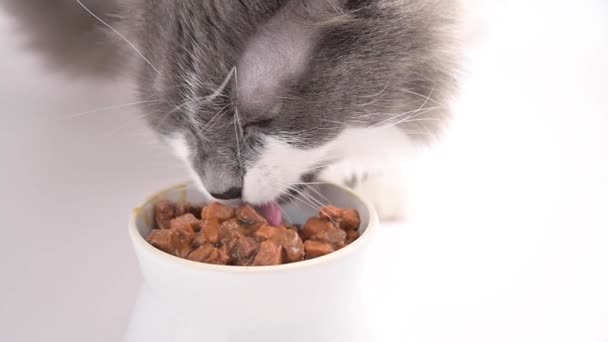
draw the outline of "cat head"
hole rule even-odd
[[[308,181],[326,165],[340,158],[346,135],[354,129],[358,132],[392,125],[416,140],[437,132],[438,122],[445,114],[445,103],[453,82],[454,59],[451,32],[454,14],[444,1],[350,0],[252,1],[132,0],[123,21],[139,49],[137,76],[141,98],[149,124],[186,164],[199,185],[217,199],[241,198],[256,205],[275,200],[296,184]]]

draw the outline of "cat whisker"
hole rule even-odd
[[[332,153],[330,152],[319,161],[312,166],[307,169],[308,172],[318,170],[330,166],[336,162],[336,160],[341,159],[338,155],[338,153]]]
[[[238,110],[235,110],[235,113],[233,121],[234,121],[234,127],[236,143],[236,154],[237,163],[238,163],[241,174],[243,174],[243,169],[241,159],[241,154],[240,137],[239,139],[240,131],[239,133],[240,122],[238,112]]]
[[[106,138],[112,137],[115,134],[126,127],[130,124],[136,121],[159,112],[159,110],[155,110],[145,114],[142,116],[135,116],[135,117],[125,121],[117,127],[101,135],[101,137]]]
[[[161,100],[152,100],[148,101],[142,101],[129,103],[101,108],[96,109],[78,113],[67,116],[62,119],[74,119],[85,116],[91,114],[106,111],[115,109],[119,109],[142,104],[164,102]]]
[[[292,194],[287,191],[282,194],[283,195],[290,199],[294,202],[297,200],[299,202],[312,209],[316,211],[317,209],[301,199],[301,198]]]
[[[422,118],[418,118],[418,117],[427,113],[434,110],[442,109],[442,107],[428,107],[426,108],[419,108],[415,110],[410,111],[396,114],[388,118],[369,126],[365,127],[367,129],[371,129],[378,128],[395,126],[401,124],[409,122],[436,121],[440,121],[441,119],[436,117]],[[324,122],[336,124],[344,126],[360,126],[364,124],[364,121],[357,122],[352,120],[348,122],[343,122],[332,120],[326,120],[325,118]],[[366,116],[379,115],[386,115],[381,113],[370,113]],[[404,116],[406,116],[405,118],[399,119]],[[396,120],[396,122],[390,122]]]
[[[413,118],[415,119],[405,118],[397,121],[388,125],[382,126],[385,127],[390,127],[395,126],[406,123],[425,122],[436,122],[441,120],[440,118],[434,117],[431,117],[427,118]]]
[[[241,148],[239,140],[243,137],[243,133],[239,115],[238,108],[235,107],[234,114],[234,125],[235,131],[237,160],[239,167],[241,175],[244,175],[244,169],[242,163],[241,152]],[[237,68],[233,67],[231,71],[229,76],[234,74],[235,84],[235,88],[238,89],[238,79]],[[227,83],[227,81],[224,82]]]
[[[225,98],[228,96],[222,93],[227,83],[230,79],[232,70],[218,87],[218,84],[214,84],[200,80],[199,75],[195,73],[190,74],[191,78],[187,78],[183,75],[178,76],[185,84],[177,87],[188,87],[189,90],[195,90],[201,88],[208,90],[212,93],[208,96],[221,97]]]
[[[75,0],[80,6],[97,20],[116,34],[124,41],[144,60],[157,74],[161,74],[159,69],[158,69],[151,63],[149,59],[145,57],[137,47],[131,42],[121,33],[116,29],[109,24],[94,13],[86,6],[79,0]]]
[[[315,193],[320,197],[329,203],[330,203],[330,200],[325,196],[315,189],[312,185],[317,184],[326,184],[324,183],[309,183],[305,184],[302,184],[308,187],[308,189],[309,189]]]
[[[399,114],[410,113],[417,112],[415,111],[423,110],[429,108],[443,108],[442,106],[426,107],[427,102],[424,102],[424,103],[414,110],[412,110],[405,112],[400,112]],[[372,117],[380,115],[385,115],[385,112],[368,112],[364,115],[361,116],[364,117]],[[390,108],[396,108],[394,107],[386,106]]]
[[[293,226],[293,222],[289,216],[285,211],[276,201],[272,201],[281,211],[282,212],[284,217],[286,218],[289,223],[290,226]]]
[[[324,205],[319,201],[309,194],[308,194],[302,189],[300,189],[294,186],[290,186],[290,187],[293,191],[301,196],[314,206],[318,206],[317,210],[320,210]]]
[[[397,114],[368,127],[369,128],[373,128],[382,126],[386,123],[401,117],[412,114],[407,118],[413,118],[421,115],[431,110],[438,109],[442,108],[444,106],[425,107],[428,102],[439,103],[435,100],[431,98],[435,88],[432,88],[427,96],[422,95],[413,91],[403,88],[401,90],[405,92],[415,95],[424,99],[423,103],[415,110]],[[385,115],[382,113],[372,112],[367,114],[363,117],[369,117],[379,115]],[[406,121],[400,121],[401,124]],[[395,124],[390,125],[394,126]]]
[[[436,105],[443,106],[440,102],[430,97],[433,92],[434,92],[434,88],[432,88],[429,95],[427,96],[425,96],[416,92],[410,90],[405,88],[399,88],[399,90],[417,96],[421,98],[425,98],[429,101],[436,104]]]
[[[105,111],[110,111],[110,110],[126,108],[133,106],[137,106],[142,104],[163,103],[167,103],[167,101],[159,99],[150,99],[144,100],[139,101],[120,104],[88,110],[67,115],[59,118],[59,120],[66,120],[79,118],[87,115]],[[168,88],[169,89],[180,87],[180,86]]]
[[[292,190],[301,196],[302,196],[302,198],[306,199],[311,203],[311,207],[316,211],[320,212],[321,210],[325,205],[314,197],[314,196],[308,193],[306,193],[304,189],[302,189],[292,188]],[[337,225],[338,223],[333,218],[329,218],[330,221]]]
[[[374,95],[371,96],[375,97],[370,101],[366,103],[360,104],[359,104],[356,106],[362,107],[366,107],[373,104],[377,102],[381,99],[385,92],[388,87],[389,84],[387,83],[383,89],[378,93]]]
[[[428,110],[423,110],[418,113],[411,115],[405,117],[394,122],[388,123],[382,126],[384,128],[397,126],[403,124],[407,123],[430,122],[438,122],[442,120],[438,117],[418,118],[419,116],[426,113],[430,110],[434,110],[436,108],[432,108]],[[401,130],[402,132],[407,133],[411,133],[411,130]],[[416,125],[419,127],[427,129],[425,125]],[[391,120],[398,119],[398,116],[391,118]]]
[[[345,123],[340,121],[334,120],[325,119],[321,119],[321,121],[331,123],[343,125],[345,125]]]
[[[213,124],[215,123],[215,120],[223,114],[225,109],[229,106],[231,105],[229,104],[228,104],[223,107],[208,121],[207,122],[201,129],[202,130],[206,132],[213,128]]]
[[[284,100],[295,100],[299,99],[295,96],[285,95],[280,95],[282,96],[277,96],[277,99]]]
[[[215,93],[210,95],[201,97],[197,97],[184,102],[176,106],[171,110],[165,114],[164,113],[165,117],[161,123],[162,124],[166,118],[173,114],[174,113],[194,103],[198,104],[211,101],[217,97],[217,93],[216,95]],[[197,122],[195,122],[195,124],[200,124]],[[195,119],[192,120],[195,121]]]
[[[385,127],[387,127],[396,126],[402,124],[408,123],[425,122],[438,122],[442,120],[439,118],[426,118],[410,119],[406,118],[401,120],[400,120],[391,124],[391,125]],[[420,127],[424,127],[424,125],[419,125]]]
[[[236,85],[238,82],[237,75],[237,71],[236,67],[233,67],[220,86],[213,92],[212,96],[215,97],[222,95],[221,93],[222,93],[232,77],[234,76]]]
[[[313,171],[319,170],[332,165],[335,161],[336,160],[331,160],[326,163],[318,163],[313,166],[309,167],[307,170],[308,172]]]
[[[376,128],[385,126],[387,123],[390,127],[391,126],[390,122],[394,120],[402,117],[405,116],[408,118],[412,119],[434,110],[440,109],[440,107],[428,107],[426,108],[418,108],[418,109],[407,112],[400,113],[379,122],[368,127],[369,128]]]
[[[182,76],[181,78],[187,83],[191,92],[190,96],[190,100],[183,103],[175,108],[167,114],[172,114],[174,111],[179,110],[185,107],[194,105],[199,106],[203,103],[208,103],[216,99],[216,98],[226,96],[222,94],[225,89],[233,75],[236,77],[236,68],[232,68],[231,70],[219,86],[215,87],[214,91],[209,95],[201,97],[196,97],[195,95],[197,87],[197,76],[195,75],[193,79],[186,79]],[[204,124],[197,119],[195,114],[196,110],[192,108],[189,112],[190,114],[189,116],[193,122],[194,121],[197,126],[201,126]]]
[[[179,111],[185,107],[192,104],[194,102],[196,102],[201,101],[205,99],[205,97],[196,97],[198,98],[191,99],[180,104],[174,107],[173,109],[166,113],[167,116]]]
[[[412,135],[419,135],[424,136],[435,137],[436,135],[432,133],[428,132],[415,131],[411,130],[409,131],[405,131],[403,132]]]
[[[287,196],[298,201],[306,206],[310,208],[314,211],[319,211],[320,209],[320,207],[318,207],[311,203],[306,201],[303,197],[297,196],[287,193],[286,194]],[[301,195],[299,192],[298,195]],[[295,189],[290,189],[293,190]]]

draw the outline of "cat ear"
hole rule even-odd
[[[237,65],[237,96],[239,106],[247,111],[260,112],[268,112],[277,105],[278,99],[289,86],[290,82],[297,79],[305,70],[315,45],[323,28],[339,19],[343,20],[345,15],[343,7],[347,0],[295,0],[289,2],[285,7],[278,11],[269,21],[262,25],[249,41],[244,52]]]

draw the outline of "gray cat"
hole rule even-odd
[[[139,93],[149,126],[186,162],[196,182],[216,199],[240,198],[257,205],[298,195],[306,183],[318,178],[347,183],[375,201],[384,217],[398,216],[402,207],[387,208],[387,203],[402,203],[400,189],[392,185],[400,182],[399,166],[417,143],[423,143],[436,134],[447,116],[446,104],[455,85],[456,56],[455,27],[458,14],[456,0],[82,0],[5,0],[5,7],[21,19],[22,27],[31,33],[32,44],[55,66],[74,73],[102,76],[130,72],[137,81]]]

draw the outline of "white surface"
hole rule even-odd
[[[608,9],[605,1],[572,1],[512,1],[486,7],[491,22],[480,49],[471,50],[472,62],[450,135],[428,155],[414,192],[412,224],[386,226],[381,235],[386,246],[399,245],[388,265],[378,264],[379,274],[385,274],[381,286],[369,289],[388,318],[385,341],[608,341],[608,133]],[[134,113],[118,109],[67,120],[69,114],[131,101],[121,87],[111,84],[96,85],[54,77],[39,68],[28,55],[18,52],[15,37],[3,20],[0,33],[0,97],[4,109],[0,129],[0,174],[2,245],[0,249],[0,341],[118,341],[122,336],[141,280],[125,232],[130,207],[151,191],[183,177],[179,165],[162,150],[146,143],[145,132],[135,121],[124,125]]]

